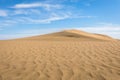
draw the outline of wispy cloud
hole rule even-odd
[[[32,23],[38,23],[36,24],[44,23],[42,24],[47,23],[51,23],[51,22],[65,19],[70,18],[70,14],[65,13],[60,15],[59,15],[55,13],[53,14],[51,14],[48,18],[42,19],[35,19],[23,17],[23,20],[24,18],[27,22]]]
[[[17,9],[19,10],[14,10],[12,15],[28,15],[32,14],[30,15],[36,14],[40,15],[41,11],[38,9],[24,9],[26,10],[22,9]]]
[[[39,3],[32,3],[30,4],[17,4],[11,8],[31,8],[43,6]]]
[[[68,4],[67,6],[63,4],[59,4],[59,3],[54,4],[54,0],[53,1],[51,0],[53,2],[41,2],[35,3],[37,2],[29,3],[17,4],[10,7],[9,8],[9,9],[4,10],[0,10],[0,16],[4,16],[4,17],[0,22],[0,26],[4,27],[11,26],[15,26],[19,24],[50,24],[52,22],[66,19],[81,18],[93,18],[94,16],[79,15],[81,14],[74,12],[76,11],[75,8],[71,8]],[[77,0],[75,0],[75,2],[79,1]],[[72,3],[74,0],[71,0]],[[65,1],[67,0],[63,0]]]
[[[33,9],[29,8],[31,9],[17,9],[10,11],[9,12],[9,13],[13,13],[14,14],[9,14],[9,18],[5,20],[3,20],[0,22],[1,24],[4,23],[2,26],[6,26],[9,25],[7,26],[18,24],[47,24],[55,21],[67,19],[74,18],[92,18],[95,16],[86,16],[82,15],[84,16],[77,14],[75,14],[74,11],[70,11],[72,10],[68,11],[67,10],[65,11],[66,10],[62,11],[64,10],[59,10],[45,11],[44,12],[39,9]]]
[[[42,3],[32,3],[28,4],[24,3],[25,4],[17,4],[11,8],[18,8],[16,9],[27,8],[34,8],[41,7],[47,9],[45,10],[50,10],[51,8],[54,9],[61,9],[63,7],[61,5],[55,4]]]
[[[56,13],[50,13],[48,17],[42,17],[44,18],[40,17],[36,17],[40,15],[39,13],[38,15],[36,14],[37,15],[33,17],[27,16],[22,16],[14,18],[11,18],[7,20],[1,21],[0,24],[2,26],[8,26],[18,24],[48,24],[55,21],[67,19],[71,18],[71,14],[69,13],[58,13],[60,14]],[[43,15],[41,16],[45,16],[47,15]],[[4,23],[4,24],[3,25],[3,23]]]
[[[6,13],[8,12],[4,10],[0,10],[0,15],[1,17],[5,17],[9,14]]]

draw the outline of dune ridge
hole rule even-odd
[[[30,39],[28,40],[33,39],[31,40],[35,39],[33,40],[37,39],[42,40],[81,40],[82,41],[87,40],[89,41],[92,40],[90,41],[95,40],[99,40],[97,41],[101,40],[104,41],[108,40],[106,41],[114,40],[116,40],[108,36],[100,34],[94,34],[82,31],[78,30],[71,29],[73,30],[66,30],[59,32],[52,33],[43,35],[30,37],[28,38],[23,38],[26,39]]]

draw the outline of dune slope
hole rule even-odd
[[[53,33],[40,36],[42,35],[38,36],[37,36],[26,38],[23,39],[32,40],[70,40],[68,41],[73,40],[82,40],[80,41],[84,40],[82,41],[88,40],[88,41],[92,40],[90,41],[97,40],[102,40],[103,41],[108,40],[106,41],[110,40],[114,40],[114,39],[110,37],[105,35],[97,34],[88,33],[83,31],[77,30],[64,30],[64,31]]]
[[[59,32],[58,34],[54,33],[53,34],[49,34],[37,37],[26,38],[17,40],[0,41],[0,80],[120,80],[120,41],[114,40],[106,41],[94,40],[93,42],[93,38],[90,37],[92,36],[87,37],[85,41],[81,41],[81,38],[75,38],[75,36],[77,37],[81,36],[82,32],[81,34],[76,36],[76,31],[74,37],[73,34],[68,38],[65,37],[67,31],[63,31],[66,33],[64,35]],[[48,39],[49,36],[49,38],[53,38],[53,36],[57,37],[64,40],[58,40]],[[42,41],[43,37],[45,37],[44,40],[43,39]],[[62,36],[62,38],[60,37],[58,36]],[[75,40],[78,39],[80,40]]]

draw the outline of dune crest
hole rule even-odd
[[[30,38],[24,38],[27,39],[33,39],[46,40],[84,40],[82,41],[86,40],[84,41],[88,40],[90,41],[93,40],[102,40],[102,41],[106,40],[104,41],[109,40],[116,40],[108,36],[100,34],[94,34],[82,31],[73,29],[71,30],[66,30],[59,32],[52,33],[38,36],[28,37]]]
[[[73,33],[74,33],[88,37],[99,39],[104,40],[112,40],[114,39],[106,35],[100,34],[94,34],[82,31],[73,29],[71,30],[66,30],[66,32]]]

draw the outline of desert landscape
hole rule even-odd
[[[44,35],[36,36],[25,38],[10,40],[1,40],[0,43],[0,80],[120,80],[120,40],[114,39],[110,37],[105,35],[88,33],[83,31],[75,30],[65,30],[63,31],[57,32]]]

